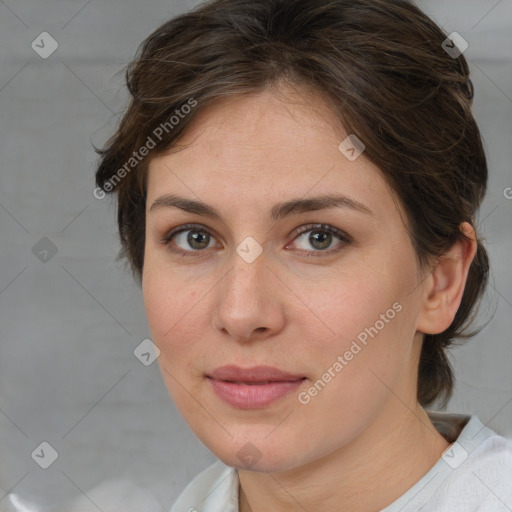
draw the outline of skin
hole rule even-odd
[[[159,363],[167,387],[180,412],[197,437],[223,462],[240,470],[240,511],[328,510],[374,512],[392,503],[432,467],[449,444],[435,429],[416,399],[417,369],[423,334],[441,332],[449,326],[460,303],[468,270],[477,248],[471,226],[462,225],[471,240],[455,244],[445,258],[431,269],[420,269],[404,223],[405,215],[378,168],[362,155],[351,163],[337,147],[348,136],[319,94],[283,86],[276,90],[218,100],[200,112],[176,148],[151,160],[148,171],[145,259],[142,284],[147,317],[153,340],[160,350]],[[225,363],[247,367],[264,363],[307,378],[299,389],[267,407],[254,410],[237,409],[225,403],[212,390],[204,374]],[[372,325],[397,301],[403,309],[315,396],[304,406],[296,395],[310,388],[350,347],[357,335]],[[276,222],[269,217],[270,208],[279,202],[334,193],[342,194],[367,206],[371,214],[344,207],[297,213]],[[149,210],[154,201],[168,193],[208,203],[221,213],[221,221],[168,206]],[[161,241],[172,229],[193,222],[211,234],[203,250],[187,243],[188,232],[177,236],[167,245]],[[298,235],[297,228],[312,223],[337,227],[352,238],[344,244],[335,234],[325,250],[307,238],[326,232],[318,227]],[[249,235],[264,249],[252,264],[239,257],[235,248]],[[249,442],[257,448],[260,457],[253,466],[247,467],[236,453]],[[185,257],[170,250],[190,251]]]

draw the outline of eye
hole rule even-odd
[[[162,239],[162,243],[169,246],[171,251],[186,256],[193,255],[195,253],[220,245],[216,243],[216,239],[206,230],[202,226],[196,225],[184,225],[170,232]],[[172,246],[178,247],[177,249]]]
[[[298,241],[301,246],[298,250],[308,253],[308,256],[319,256],[336,252],[352,241],[351,237],[342,231],[332,226],[324,224],[310,224],[299,227],[293,242],[295,245]],[[172,229],[160,242],[168,246],[172,252],[185,256],[199,256],[199,253],[211,248],[216,247],[221,248],[221,246],[210,232],[201,225],[189,224]],[[335,239],[339,240],[334,249],[327,250],[332,244]],[[308,237],[304,236],[309,233]],[[313,246],[313,250],[309,249]]]
[[[342,231],[332,226],[324,224],[309,224],[301,227],[297,237],[293,240],[296,245],[298,241],[301,246],[299,249],[311,253],[307,256],[319,256],[323,254],[330,254],[339,251],[342,247],[351,242],[351,237]],[[334,249],[325,250],[331,247],[334,239],[338,238],[339,242]],[[309,250],[313,246],[313,251]]]

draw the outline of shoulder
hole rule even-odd
[[[428,413],[438,431],[451,443],[434,466],[411,488],[393,503],[381,512],[512,512],[512,440],[499,435],[481,423],[477,416],[471,416],[448,413]]]
[[[227,466],[219,460],[201,472],[187,485],[173,505],[169,512],[238,512],[238,476],[237,472],[234,468]]]
[[[421,511],[427,512],[441,510],[449,510],[453,512],[499,512],[512,510],[512,440],[504,437],[484,426],[474,415],[467,426],[458,438],[445,452],[442,458],[444,463],[449,466],[449,473],[430,504]]]

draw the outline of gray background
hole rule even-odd
[[[65,511],[75,502],[73,511],[164,511],[193,476],[216,458],[192,435],[167,394],[156,363],[145,367],[132,353],[139,343],[150,336],[145,320],[141,292],[122,263],[114,261],[118,250],[114,204],[92,197],[95,156],[91,143],[101,147],[113,130],[127,100],[121,71],[134,54],[140,42],[166,19],[195,5],[194,1],[0,0],[0,238],[0,511]],[[512,435],[512,385],[510,333],[512,309],[511,237],[512,203],[504,192],[512,185],[510,166],[512,159],[512,0],[423,0],[418,4],[448,32],[457,31],[470,43],[467,52],[476,93],[474,110],[485,140],[491,173],[489,191],[478,220],[493,264],[493,279],[484,303],[482,319],[495,312],[494,320],[473,340],[454,352],[458,388],[447,410],[476,414],[501,434]],[[40,468],[30,454],[45,440],[58,451],[58,459],[47,470]],[[30,47],[33,40],[47,30],[60,46],[49,58],[43,59]]]

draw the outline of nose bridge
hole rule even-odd
[[[247,222],[239,218],[238,237],[239,242],[235,245],[228,264],[230,269],[226,280],[226,284],[229,290],[238,293],[239,289],[247,287],[249,291],[256,291],[251,289],[264,277],[268,260],[268,253],[264,250],[262,245],[252,236],[246,234],[245,236],[241,235],[244,231],[247,233]]]
[[[236,254],[233,255],[230,270],[225,281],[223,295],[228,300],[234,300],[236,305],[251,304],[251,306],[257,305],[260,294],[264,292],[266,280],[268,278],[268,274],[272,275],[267,268],[267,259],[263,251],[254,259],[244,257],[253,253],[254,249],[249,246],[247,251],[247,245],[244,241],[237,248]]]

